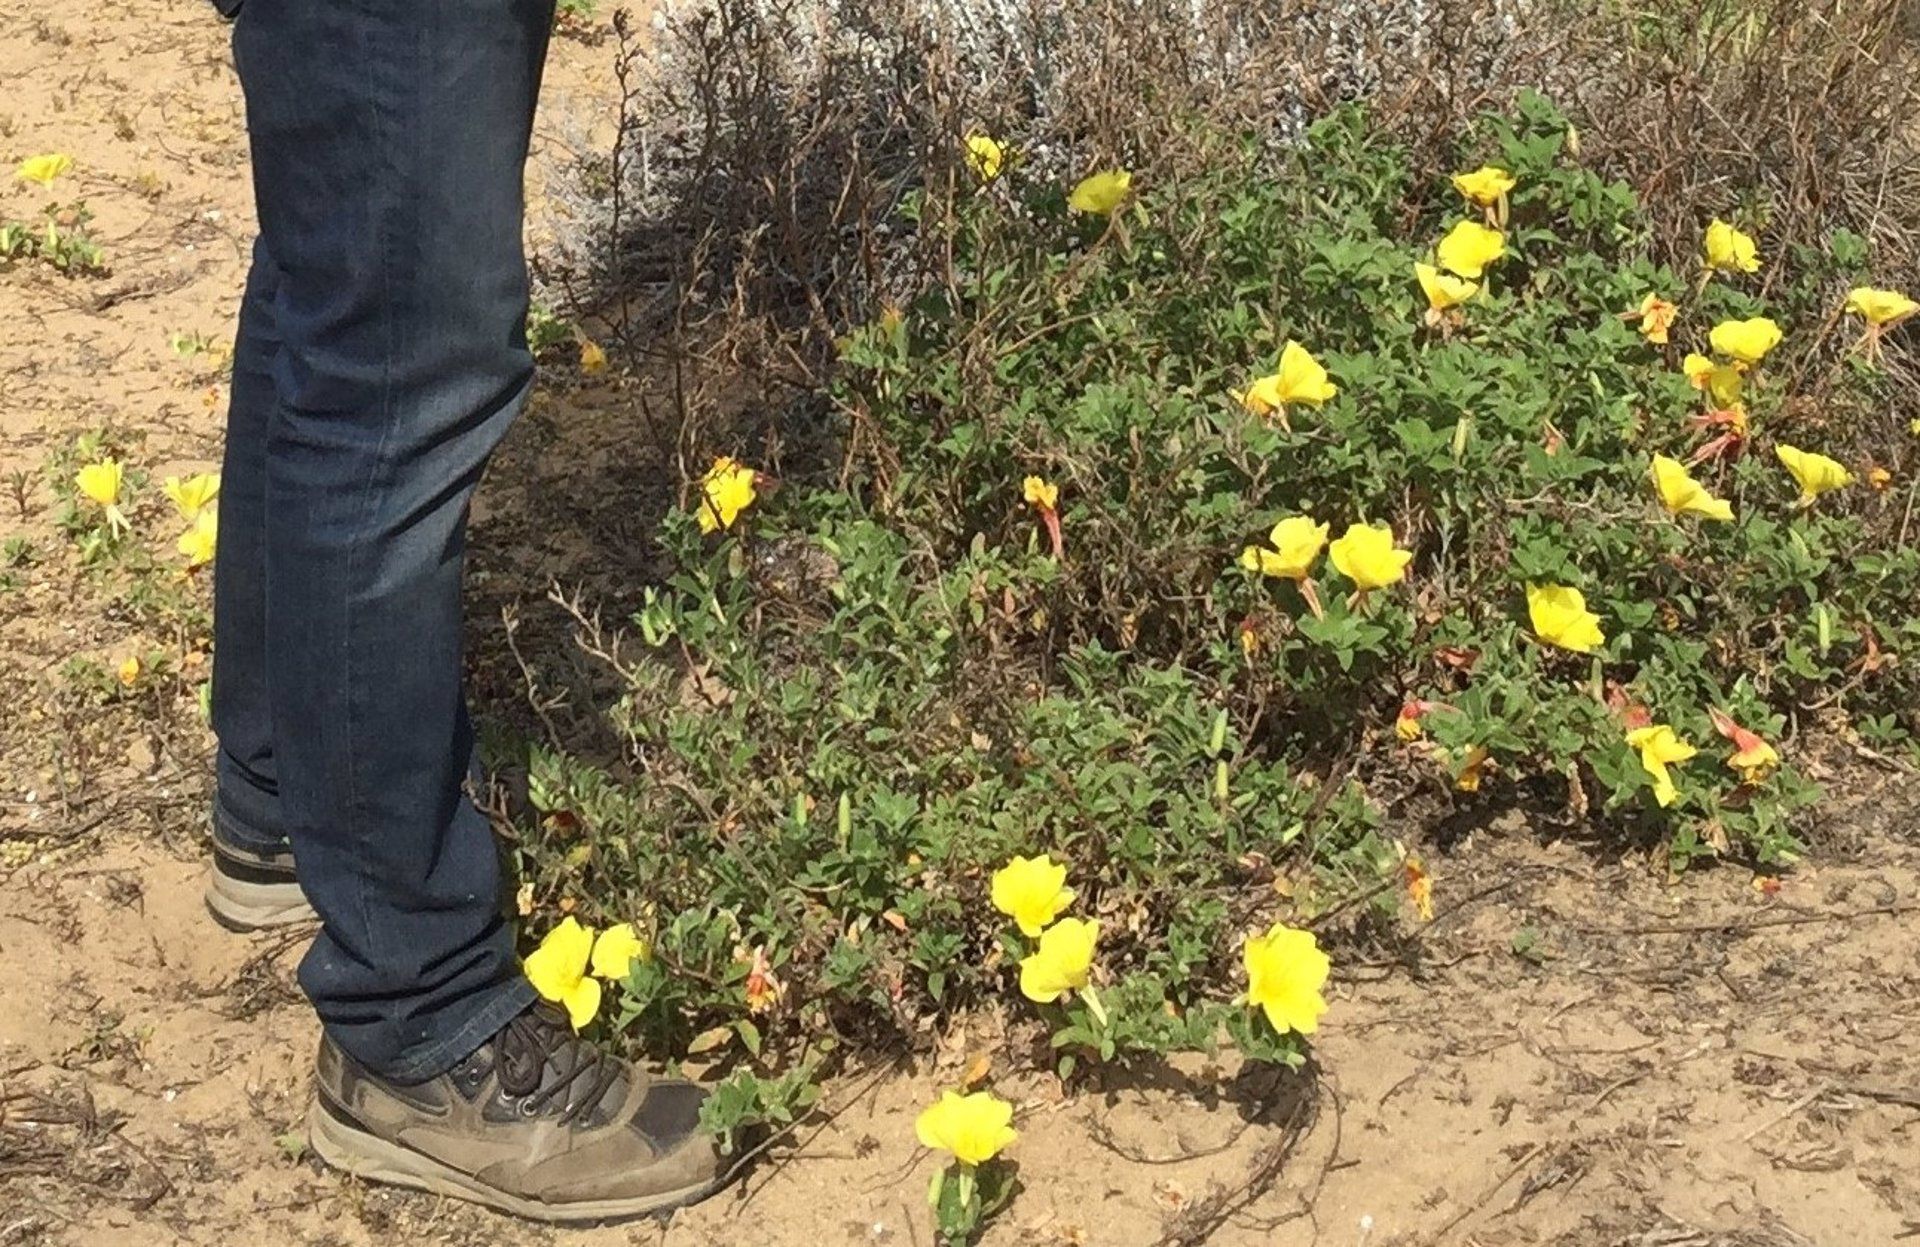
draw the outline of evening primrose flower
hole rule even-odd
[[[1529,585],[1526,592],[1530,621],[1535,634],[1545,643],[1577,653],[1591,654],[1606,642],[1597,616],[1587,609],[1581,590],[1565,586],[1549,585]]]
[[[102,508],[112,531],[129,530],[130,525],[118,505],[124,481],[124,469],[116,459],[109,458],[82,466],[75,475],[75,484],[82,495]]]
[[[1643,298],[1639,307],[1639,331],[1648,342],[1663,346],[1669,344],[1669,332],[1678,312],[1678,306],[1654,293],[1650,293]]]
[[[1436,258],[1441,267],[1463,278],[1480,279],[1488,266],[1505,254],[1504,235],[1499,231],[1473,221],[1461,221],[1441,240],[1436,249]]]
[[[16,168],[16,179],[32,183],[48,189],[56,179],[70,171],[73,166],[73,158],[63,153],[47,153],[23,159]]]
[[[1272,548],[1249,546],[1243,550],[1240,563],[1248,570],[1262,575],[1299,581],[1307,579],[1312,566],[1327,543],[1330,527],[1304,516],[1291,516],[1277,522],[1268,536]]]
[[[1851,484],[1854,478],[1851,472],[1840,463],[1826,456],[1783,444],[1776,447],[1776,455],[1800,488],[1799,505],[1809,505],[1822,494]]]
[[[741,513],[756,500],[755,471],[740,464],[730,457],[716,457],[711,468],[702,479],[698,516],[699,525],[704,534],[731,527]]]
[[[1276,1032],[1311,1035],[1328,1007],[1322,993],[1330,973],[1330,959],[1319,947],[1313,932],[1277,924],[1261,935],[1248,937],[1243,946],[1243,959],[1249,982],[1244,1002],[1261,1009]]]
[[[1696,513],[1713,520],[1730,521],[1733,517],[1731,502],[1715,497],[1690,475],[1685,465],[1665,455],[1657,454],[1652,458],[1651,477],[1662,502],[1669,512],[1676,515],[1686,512]]]
[[[217,473],[201,473],[186,478],[170,477],[163,482],[163,494],[173,502],[183,519],[192,522],[218,497],[222,477]]]
[[[218,524],[216,511],[202,510],[196,514],[190,527],[177,541],[176,548],[185,559],[189,570],[203,566],[213,561],[216,553]]]
[[[1471,172],[1452,175],[1451,182],[1455,189],[1471,202],[1482,207],[1493,207],[1509,194],[1517,184],[1515,177],[1507,171],[1496,166],[1485,165]]]
[[[1014,919],[1021,932],[1030,938],[1037,938],[1072,902],[1076,893],[1065,885],[1067,868],[1042,855],[1030,858],[1015,857],[991,877],[990,899],[994,908]]]
[[[524,974],[541,998],[564,1006],[574,1030],[584,1029],[598,1013],[602,998],[602,985],[588,973],[595,943],[594,932],[569,916],[551,930],[524,962]]]
[[[1711,270],[1750,273],[1756,272],[1761,266],[1754,239],[1723,220],[1714,219],[1706,229],[1704,241],[1705,266]]]
[[[1668,807],[1678,798],[1678,792],[1668,767],[1683,762],[1697,755],[1697,749],[1679,738],[1668,724],[1651,724],[1628,732],[1626,739],[1629,746],[1639,751],[1643,768],[1652,779],[1655,798],[1660,807]]]
[[[1066,995],[1086,989],[1090,985],[1092,960],[1100,929],[1099,921],[1063,918],[1042,932],[1035,951],[1020,961],[1019,987],[1023,995],[1037,1003],[1054,1003]]]
[[[1714,327],[1710,335],[1711,347],[1720,354],[1746,365],[1758,364],[1782,339],[1782,332],[1777,323],[1767,317],[1756,317],[1745,320],[1722,322]]]
[[[1123,169],[1096,172],[1078,183],[1069,196],[1068,203],[1072,210],[1089,215],[1111,216],[1127,196],[1131,185],[1131,172]]]
[[[1415,268],[1417,280],[1428,301],[1428,323],[1435,323],[1446,313],[1474,297],[1480,290],[1478,283],[1443,273],[1433,265],[1417,261]]]
[[[593,975],[611,981],[621,981],[627,979],[633,964],[651,960],[652,952],[650,941],[639,935],[632,923],[620,923],[606,929],[594,940],[590,960],[590,968]]]
[[[1472,745],[1468,750],[1454,778],[1454,786],[1458,791],[1471,793],[1479,791],[1486,768],[1492,757],[1490,750],[1480,745]]]
[[[1884,327],[1905,319],[1920,310],[1920,303],[1897,291],[1862,287],[1851,290],[1845,303],[1846,311],[1862,316],[1872,327]]]
[[[1017,1133],[1011,1126],[1013,1106],[988,1092],[976,1092],[966,1095],[946,1090],[938,1102],[919,1113],[915,1125],[917,1139],[926,1147],[951,1154],[962,1165],[977,1166],[990,1160],[1017,1140]]]
[[[1688,353],[1683,363],[1683,370],[1694,388],[1706,392],[1713,402],[1722,409],[1732,407],[1740,401],[1744,383],[1740,371],[1731,365],[1719,363],[1702,354]]]
[[[1334,567],[1355,584],[1361,592],[1387,587],[1402,580],[1412,557],[1412,552],[1395,547],[1392,529],[1386,525],[1375,526],[1356,522],[1350,525],[1341,538],[1332,542],[1328,552]]]
[[[1762,737],[1737,723],[1728,715],[1710,706],[1708,713],[1715,729],[1735,746],[1735,752],[1727,758],[1726,765],[1740,775],[1742,783],[1751,785],[1761,781],[1779,764],[1779,756],[1772,746]]]
[[[988,135],[975,132],[964,139],[966,161],[970,169],[983,181],[992,181],[998,177],[1003,167],[1006,153],[1003,145]]]

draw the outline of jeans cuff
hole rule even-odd
[[[377,1072],[387,1079],[403,1085],[421,1083],[440,1075],[470,1056],[536,1000],[537,994],[524,976],[517,975],[494,988],[452,1034],[406,1056],[404,1060]]]
[[[215,838],[238,848],[263,856],[270,856],[287,853],[290,849],[288,837],[265,831],[248,823],[235,814],[217,791],[212,806],[212,818]]]

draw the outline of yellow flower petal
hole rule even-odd
[[[1042,855],[1030,858],[1015,857],[991,877],[989,900],[998,911],[1012,918],[1021,931],[1030,938],[1040,937],[1044,931],[1073,900],[1075,893],[1065,886],[1067,868]]]
[[[1126,170],[1109,170],[1094,173],[1082,180],[1071,193],[1068,200],[1069,207],[1078,212],[1106,216],[1111,215],[1124,200],[1131,186],[1131,173]]]
[[[1571,587],[1548,585],[1529,585],[1527,595],[1530,621],[1536,635],[1544,642],[1576,653],[1589,654],[1598,649],[1605,641],[1597,615],[1587,610],[1583,593]]]
[[[1722,220],[1716,219],[1707,228],[1704,241],[1705,261],[1707,268],[1722,271],[1753,273],[1761,267],[1754,239]]]
[[[1048,510],[1057,510],[1058,500],[1058,486],[1039,476],[1031,475],[1024,478],[1022,487],[1024,500],[1029,504]]]
[[[1643,768],[1652,779],[1656,800],[1663,808],[1672,805],[1679,793],[1668,769],[1670,765],[1686,761],[1697,754],[1697,749],[1680,739],[1668,724],[1652,724],[1629,732],[1626,738],[1629,746],[1639,750]]]
[[[1451,181],[1456,190],[1473,203],[1483,207],[1493,205],[1513,190],[1517,183],[1513,175],[1497,166],[1486,165],[1472,172],[1452,175]]]
[[[1390,527],[1353,523],[1341,538],[1331,543],[1329,555],[1334,567],[1363,591],[1387,587],[1404,578],[1413,553],[1396,547]]]
[[[526,978],[542,998],[555,1003],[568,1004],[570,996],[586,976],[594,944],[594,933],[570,916],[551,930],[524,962],[523,969]]]
[[[202,473],[187,478],[169,477],[163,483],[163,493],[173,502],[183,519],[191,522],[218,497],[222,477],[217,473]]]
[[[1318,406],[1334,397],[1338,391],[1325,370],[1304,346],[1289,339],[1282,352],[1275,382],[1275,389],[1281,405],[1301,403]]]
[[[917,1139],[928,1148],[949,1153],[960,1163],[971,1166],[985,1163],[1017,1140],[1017,1133],[1011,1126],[1013,1106],[988,1092],[976,1092],[966,1095],[947,1090],[936,1103],[921,1112],[916,1119],[915,1128]]]
[[[1445,311],[1464,303],[1474,297],[1481,290],[1477,283],[1443,273],[1432,265],[1421,262],[1415,264],[1416,277],[1428,301],[1430,310],[1437,312]]]
[[[47,153],[23,159],[16,169],[16,179],[37,184],[43,187],[50,187],[52,182],[72,169],[73,162],[70,156],[62,153]]]
[[[1777,458],[1789,472],[1800,488],[1800,504],[1805,505],[1811,503],[1822,494],[1851,484],[1854,478],[1851,472],[1838,462],[1826,456],[1783,444],[1776,447]]]
[[[1707,489],[1692,478],[1685,465],[1667,456],[1655,454],[1652,461],[1651,475],[1662,502],[1671,514],[1693,512],[1713,520],[1730,521],[1733,517],[1731,504],[1725,500],[1713,497]]]
[[[1036,951],[1020,961],[1020,989],[1027,998],[1038,1003],[1052,1003],[1065,995],[1085,987],[1090,981],[1092,960],[1100,929],[1099,921],[1063,918],[1040,934]]]
[[[1463,278],[1479,279],[1489,265],[1505,254],[1504,234],[1474,221],[1461,221],[1443,238],[1436,249],[1436,258],[1441,267]]]
[[[992,181],[1000,175],[1005,159],[1005,148],[998,141],[984,134],[974,133],[964,139],[966,161],[970,169],[983,181]]]
[[[1756,317],[1741,321],[1726,321],[1715,326],[1709,335],[1712,348],[1721,355],[1749,365],[1759,363],[1782,339],[1782,332],[1777,323],[1766,317]]]
[[[1321,992],[1330,974],[1330,961],[1311,932],[1277,924],[1261,935],[1248,938],[1243,947],[1243,959],[1248,977],[1247,1003],[1262,1009],[1275,1031],[1311,1035],[1328,1007]]]
[[[592,1022],[597,1015],[601,1004],[603,991],[600,981],[591,977],[584,977],[570,986],[561,1002],[575,1031],[582,1030]]]
[[[618,981],[627,978],[633,963],[648,961],[651,956],[650,942],[638,935],[631,923],[620,923],[606,929],[594,941],[590,961],[591,973],[605,979]]]
[[[84,496],[103,507],[113,506],[118,500],[123,483],[123,468],[117,460],[107,459],[83,466],[76,474],[75,485]]]
[[[1861,316],[1874,326],[1883,326],[1905,319],[1920,310],[1920,303],[1897,291],[1858,286],[1849,293],[1845,309]]]
[[[213,561],[216,555],[218,526],[217,513],[211,510],[201,510],[195,517],[191,526],[177,541],[176,548],[185,559],[189,568],[197,568]]]
[[[727,457],[718,457],[702,481],[698,510],[698,521],[703,532],[710,532],[731,527],[742,512],[756,500],[756,472]]]
[[[1678,312],[1677,306],[1655,294],[1647,294],[1640,304],[1639,330],[1649,342],[1658,345],[1667,345],[1669,341],[1669,332]]]

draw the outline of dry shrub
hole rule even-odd
[[[914,227],[948,212],[959,169],[957,137],[976,127],[1014,140],[1031,177],[1068,179],[1103,163],[1122,163],[1156,177],[1181,176],[1212,156],[1193,141],[1197,132],[1252,135],[1277,151],[1338,103],[1366,98],[1372,119],[1438,175],[1472,117],[1540,88],[1579,123],[1585,158],[1637,188],[1656,227],[1656,259],[1691,261],[1703,222],[1719,214],[1757,224],[1769,255],[1820,246],[1840,226],[1867,238],[1885,279],[1920,270],[1920,16],[1911,0],[1719,0],[1694,10],[1630,0],[1082,0],[699,0],[663,7],[648,33],[617,17],[625,87],[619,145],[568,188],[574,225],[551,258],[578,306],[612,309],[623,346],[702,362],[681,414],[744,408],[776,414],[809,404],[836,335],[941,275],[941,231]]]

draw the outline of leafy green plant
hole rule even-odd
[[[1269,924],[1392,920],[1408,869],[1388,826],[1518,805],[1690,861],[1791,862],[1815,787],[1797,767],[1790,727],[1817,709],[1905,745],[1917,728],[1913,674],[1888,658],[1919,642],[1920,556],[1903,533],[1904,495],[1866,485],[1869,454],[1903,480],[1920,470],[1910,446],[1889,462],[1886,378],[1867,366],[1811,370],[1812,339],[1869,259],[1852,236],[1820,254],[1768,257],[1770,285],[1656,264],[1634,194],[1581,165],[1555,108],[1534,96],[1466,136],[1457,167],[1500,164],[1518,183],[1497,211],[1503,251],[1457,308],[1433,307],[1414,274],[1452,227],[1482,209],[1413,176],[1404,153],[1351,108],[1321,121],[1278,166],[1255,139],[1195,127],[1189,175],[1133,186],[1110,215],[1069,210],[1066,187],[1022,180],[1019,153],[987,179],[955,162],[965,192],[908,205],[929,252],[951,257],[912,301],[879,308],[841,339],[830,456],[776,465],[783,486],[746,506],[731,466],[726,509],[698,501],[661,526],[670,574],[642,594],[635,651],[580,621],[623,685],[609,718],[625,750],[613,767],[548,748],[526,758],[542,829],[521,839],[525,876],[623,920],[649,914],[654,962],[628,979],[624,1027],[640,1041],[674,1049],[712,1031],[761,1058],[804,1040],[915,1041],[944,1013],[1013,998],[1027,946],[988,904],[989,877],[1013,856],[1051,853],[1101,934],[1085,985],[1034,1004],[1064,1073],[1230,1041],[1251,1056],[1297,1066],[1307,1042],[1255,1013],[1235,954]],[[1685,368],[1718,322],[1764,315],[1787,326],[1786,342],[1742,374],[1740,437],[1729,438]],[[1388,537],[1393,575],[1362,573],[1340,543],[1297,569],[1257,551],[1286,517]],[[1244,399],[1295,342],[1324,364],[1331,393],[1275,411]],[[1819,448],[1852,466],[1861,481],[1802,505],[1775,448]],[[1732,518],[1669,512],[1648,474],[1656,454],[1682,461]],[[1597,636],[1559,643],[1532,612],[1542,587],[1578,590]],[[1648,295],[1674,305],[1669,344],[1642,332]],[[1779,747],[1772,762],[1737,764],[1734,731]]]

